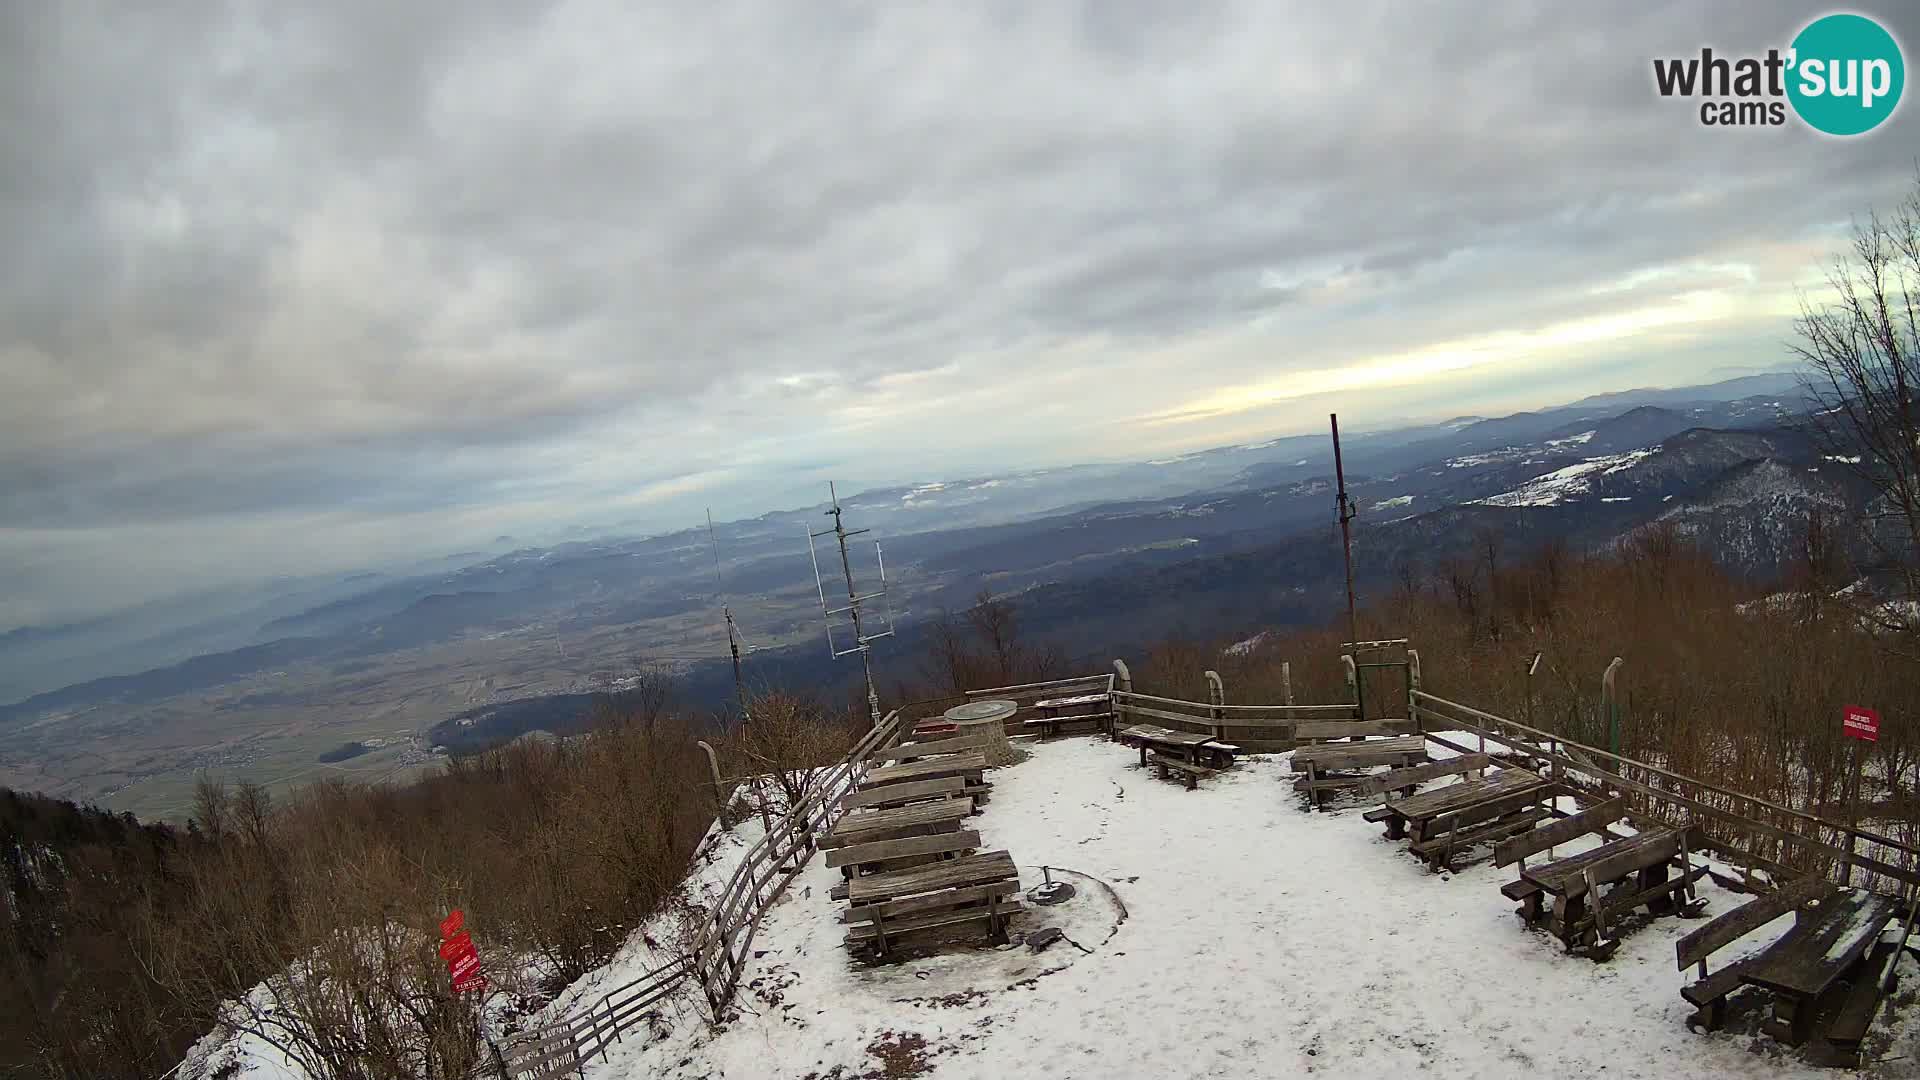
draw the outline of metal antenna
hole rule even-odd
[[[1350,523],[1357,514],[1346,491],[1338,427],[1337,414],[1330,414],[1338,491],[1338,514],[1341,527],[1344,554],[1350,641],[1358,643],[1356,607],[1351,550],[1351,536]]]
[[[835,522],[830,529],[808,532],[808,544],[816,578],[817,590],[822,607],[830,653],[834,659],[857,652],[862,658],[872,724],[877,727],[882,719],[870,660],[871,642],[892,636],[894,631],[890,601],[886,600],[886,584],[883,559],[877,541],[875,547],[880,573],[880,589],[863,595],[856,590],[847,543],[849,538],[866,533],[868,529],[846,530],[835,486],[830,482],[831,507],[824,513]],[[824,580],[820,572],[814,540],[829,535],[836,536],[847,593],[847,603],[839,607],[829,607],[824,592]],[[867,634],[862,612],[862,604],[877,597],[886,604],[886,631]],[[839,648],[834,641],[833,630],[834,618],[846,613],[852,626],[853,645],[845,649]]]
[[[716,594],[723,602],[723,614],[731,657],[736,693],[743,725],[750,720],[742,671],[740,646],[730,608],[725,602],[720,560],[710,507],[707,511],[707,525],[714,563],[716,580]]]

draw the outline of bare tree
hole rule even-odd
[[[1878,558],[1879,569],[1893,577],[1906,600],[1920,600],[1920,400],[1920,234],[1920,176],[1889,217],[1872,214],[1864,223],[1856,222],[1851,250],[1837,258],[1827,277],[1833,294],[1821,305],[1804,300],[1792,351],[1807,368],[1806,389],[1816,405],[1813,427],[1830,458],[1850,466],[1877,493],[1866,512],[1864,536]]]

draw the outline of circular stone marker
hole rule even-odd
[[[988,734],[988,743],[983,752],[988,766],[1003,766],[1012,764],[1015,759],[1006,735],[1005,721],[1018,710],[1015,702],[1004,700],[984,700],[959,705],[945,711],[944,718],[955,726],[957,736],[981,732]]]

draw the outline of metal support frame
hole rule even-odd
[[[871,662],[871,643],[893,635],[894,629],[891,608],[888,602],[883,554],[876,540],[875,549],[880,578],[880,589],[863,595],[856,590],[847,542],[849,538],[867,533],[867,529],[848,530],[844,526],[836,489],[830,481],[831,507],[823,513],[834,520],[830,529],[808,532],[808,544],[816,579],[817,590],[825,621],[830,654],[835,659],[855,653],[861,655],[872,725],[876,728],[883,722]],[[813,541],[829,535],[836,537],[847,593],[847,602],[839,607],[829,607]],[[879,598],[886,604],[886,631],[868,634],[863,621],[862,603]],[[835,644],[832,630],[834,617],[846,614],[852,626],[854,645],[843,650]]]

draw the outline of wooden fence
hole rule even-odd
[[[519,1042],[507,1056],[510,1080],[552,1080],[580,1070],[585,1061],[598,1053],[604,1061],[609,1049],[688,979],[696,978],[716,1016],[731,1001],[762,916],[805,866],[814,849],[814,836],[830,828],[842,812],[843,798],[858,784],[874,754],[893,745],[906,721],[901,710],[895,710],[864,736],[839,762],[817,773],[810,791],[743,855],[707,913],[699,936],[690,952],[605,992],[576,1015],[544,1025]]]
[[[1463,753],[1503,748],[1548,763],[1554,777],[1575,788],[1612,788],[1628,797],[1629,817],[1639,824],[1698,827],[1708,847],[1737,865],[1750,877],[1760,870],[1776,881],[1810,875],[1825,877],[1838,883],[1899,893],[1906,885],[1920,884],[1920,848],[1872,831],[1837,822],[1577,742],[1416,689],[1411,693],[1414,717],[1429,740]],[[1473,745],[1462,745],[1435,733],[1462,732],[1475,736]]]

